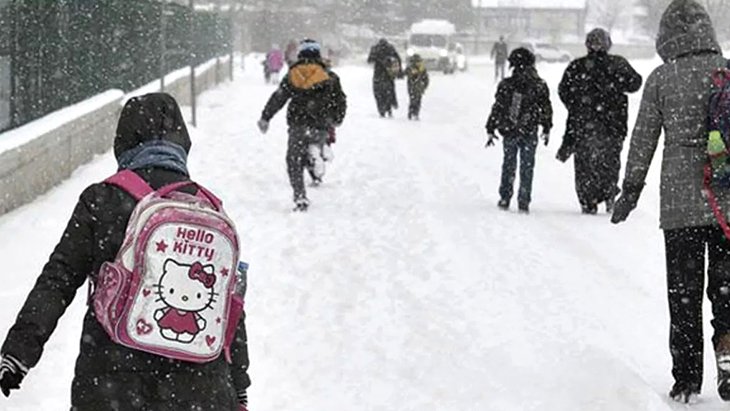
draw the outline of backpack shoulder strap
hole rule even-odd
[[[119,187],[132,196],[138,201],[154,191],[150,186],[143,178],[133,171],[129,170],[123,170],[103,181],[105,183]]]

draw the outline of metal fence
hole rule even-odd
[[[113,87],[129,91],[148,83],[164,73],[192,64],[198,64],[211,58],[228,52],[231,47],[231,22],[217,13],[194,11],[181,5],[150,0],[0,0],[0,131],[19,126],[60,108],[78,102]]]

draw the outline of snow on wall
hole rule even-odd
[[[8,150],[17,148],[40,136],[44,135],[69,123],[91,114],[102,108],[112,102],[120,99],[124,93],[120,90],[110,90],[103,93],[68,107],[63,108],[22,126],[4,133],[0,134],[0,154]]]
[[[117,122],[122,106],[132,96],[159,91],[160,82],[158,80],[127,94],[120,90],[112,90],[50,114],[19,128],[0,134],[0,188],[0,215],[5,213],[36,198],[69,177],[76,168],[92,160],[93,156],[108,151],[112,145]],[[230,74],[228,57],[218,59],[213,59],[196,67],[196,93],[200,94],[215,86],[218,82],[225,81]],[[181,105],[191,105],[189,68],[182,68],[167,75],[165,91],[173,95]]]
[[[91,160],[95,154],[103,153],[110,147],[115,134],[116,120],[121,112],[122,90],[112,90],[69,107],[55,112],[19,128],[0,135],[0,185],[3,189],[0,198],[0,215],[34,199],[67,178],[77,167]]]

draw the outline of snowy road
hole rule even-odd
[[[667,410],[666,394],[671,384],[662,238],[658,226],[657,169],[639,207],[626,226],[611,226],[606,215],[581,216],[573,190],[572,167],[554,161],[566,115],[555,94],[556,126],[550,147],[539,149],[531,216],[497,211],[496,205],[502,148],[483,149],[485,118],[494,93],[490,67],[483,66],[455,76],[434,75],[419,123],[407,122],[402,108],[393,120],[379,120],[371,94],[370,73],[366,67],[344,67],[339,70],[351,107],[335,148],[336,158],[322,187],[310,190],[311,210],[307,215],[292,214],[284,159],[286,136],[284,112],[277,116],[268,135],[259,136],[254,124],[273,87],[261,84],[259,73],[238,73],[236,81],[203,95],[191,155],[192,174],[223,197],[230,215],[237,221],[244,246],[243,255],[251,264],[247,307],[253,382],[250,394],[252,410],[478,410]],[[0,218],[0,248],[5,269],[2,273],[0,332],[5,333],[55,243],[83,187],[114,172],[114,160],[109,153],[77,171],[71,179],[38,201]],[[82,291],[49,343],[42,361],[10,401],[0,400],[5,411],[67,410],[85,295]],[[715,393],[712,360],[708,350],[706,382],[699,410],[723,409]],[[552,89],[556,89],[563,66],[540,66]],[[636,62],[646,76],[656,62]],[[405,84],[399,83],[401,100],[405,97]]]

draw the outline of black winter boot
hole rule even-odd
[[[293,209],[294,212],[306,212],[308,209],[309,205],[309,201],[306,197],[302,196],[299,196],[294,199],[295,206]]]
[[[679,403],[688,404],[692,404],[696,403],[700,392],[700,387],[696,384],[687,383],[681,382],[676,382],[672,388],[669,394],[670,398],[674,401]]]
[[[500,201],[498,203],[498,208],[502,210],[508,210],[510,205],[510,201],[506,199],[500,199]]]
[[[715,348],[717,371],[717,388],[719,396],[721,397],[723,401],[730,401],[730,335],[724,335],[719,340]]]
[[[595,204],[584,204],[586,205],[582,205],[582,213],[588,215],[596,215],[598,211],[598,206]]]
[[[524,203],[520,203],[518,206],[518,211],[522,214],[529,214],[530,210],[529,209],[529,204]]]

